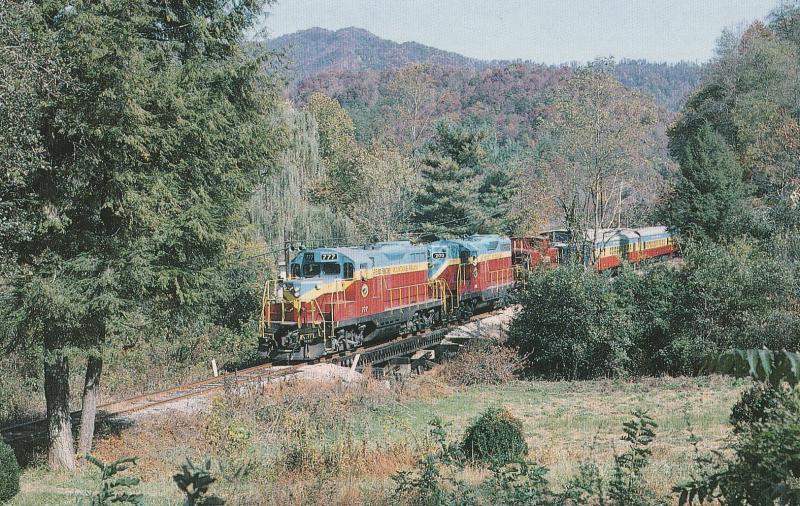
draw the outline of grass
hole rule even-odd
[[[620,439],[622,423],[630,418],[630,413],[637,408],[647,410],[658,424],[651,475],[658,481],[652,485],[660,492],[667,492],[673,484],[685,478],[693,449],[689,443],[690,431],[702,438],[701,449],[718,448],[729,431],[728,415],[741,390],[734,381],[721,377],[644,379],[637,381],[517,382],[491,387],[470,387],[442,398],[431,400],[412,400],[404,404],[399,417],[415,433],[421,433],[433,413],[451,424],[451,434],[461,436],[470,419],[491,406],[504,406],[522,421],[531,456],[535,461],[550,468],[550,481],[558,484],[575,471],[580,460],[588,457],[602,464],[610,463],[615,453],[621,453],[623,445]],[[384,419],[375,419],[370,435],[378,438],[385,429]],[[391,433],[393,437],[401,437],[406,428],[400,424]],[[395,411],[386,415],[398,416]]]
[[[251,475],[239,480],[222,479],[213,489],[232,504],[305,504],[321,500],[334,504],[390,504],[391,473],[410,467],[427,446],[427,423],[435,414],[448,423],[451,438],[460,439],[469,421],[490,406],[503,406],[522,420],[532,459],[550,468],[549,480],[556,485],[562,484],[577,468],[580,461],[595,460],[602,468],[611,464],[614,454],[622,452],[621,425],[635,408],[646,409],[659,425],[647,481],[660,493],[668,493],[672,485],[687,477],[692,457],[689,431],[702,438],[701,449],[718,448],[729,431],[728,414],[742,387],[733,381],[722,377],[645,379],[634,381],[535,382],[517,381],[497,386],[477,386],[455,389],[439,382],[434,372],[387,391],[379,385],[346,389],[339,385],[297,382],[291,385],[273,385],[244,398],[225,398],[225,409],[208,415],[173,415],[140,423],[117,436],[99,442],[96,453],[107,461],[126,455],[138,455],[141,460],[134,472],[142,478],[147,504],[180,504],[180,496],[170,478],[187,456],[197,460],[207,453],[225,461],[249,461]],[[75,504],[76,491],[93,489],[91,469],[69,476],[50,473],[41,468],[26,469],[22,477],[22,491],[11,504]],[[481,470],[467,469],[463,478],[475,481],[484,475]],[[287,448],[302,460],[288,462]],[[306,441],[309,446],[297,446],[298,441]]]

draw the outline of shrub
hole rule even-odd
[[[442,364],[439,371],[446,382],[452,385],[497,385],[506,383],[513,380],[520,368],[520,360],[513,348],[504,345],[497,340],[475,339],[468,342],[464,349],[451,359]]]
[[[621,455],[615,457],[613,470],[609,485],[609,495],[615,505],[634,505],[655,504],[655,498],[652,492],[645,484],[643,480],[643,473],[648,464],[652,452],[649,447],[655,438],[655,430],[658,426],[647,413],[642,411],[634,411],[634,419],[622,424],[625,435],[621,438],[629,443],[628,450]]]
[[[140,482],[139,478],[128,476],[124,477],[118,476],[136,464],[138,458],[132,457],[122,458],[107,464],[89,454],[86,459],[100,470],[99,483],[99,489],[92,497],[91,506],[109,506],[113,504],[122,503],[137,505],[143,505],[143,494],[125,492],[124,489],[137,486]]]
[[[214,495],[207,495],[210,487],[216,480],[211,471],[211,460],[207,458],[202,466],[196,466],[187,458],[187,462],[181,466],[181,471],[173,476],[173,480],[184,495],[185,495],[184,506],[203,506],[224,505],[224,500]]]
[[[556,504],[583,505],[642,506],[667,504],[666,500],[657,498],[655,493],[645,483],[643,476],[651,455],[650,444],[654,441],[656,424],[645,412],[635,410],[633,419],[623,423],[623,440],[629,443],[628,449],[620,455],[615,456],[610,475],[605,476],[595,462],[580,462],[578,474],[569,479],[562,494],[562,500]]]
[[[749,423],[740,423],[738,432],[725,451],[715,453],[710,457],[701,455],[697,460],[697,470],[691,480],[678,486],[674,490],[680,494],[679,505],[717,501],[723,504],[781,505],[800,504],[800,489],[797,482],[797,471],[800,467],[800,392],[794,389],[777,397],[777,406],[763,409],[764,417],[758,413],[761,406],[771,406],[773,401],[761,402],[767,398],[751,392],[746,394],[749,400],[742,400],[739,412],[746,414],[739,419]],[[760,416],[762,420],[753,424],[748,422]],[[749,409],[741,409],[746,405]]]
[[[14,453],[11,447],[0,440],[0,503],[7,501],[16,495],[19,490],[19,478],[20,470]]]
[[[241,464],[245,459],[252,440],[252,434],[249,428],[237,414],[235,409],[228,405],[225,397],[217,397],[212,402],[211,412],[208,414],[205,439],[213,449],[228,458],[232,459]]]
[[[780,408],[785,399],[784,393],[779,389],[767,384],[757,383],[743,393],[741,397],[733,407],[730,416],[730,422],[733,427],[733,432],[738,434],[750,430],[753,423],[764,422]]]
[[[784,325],[776,325],[775,321],[785,319],[785,311],[792,305],[793,291],[793,274],[769,254],[758,248],[756,242],[743,240],[724,245],[700,243],[683,245],[682,250],[686,266],[676,272],[677,286],[670,317],[675,338],[662,350],[668,373],[699,373],[707,355],[733,348],[761,348],[776,349],[796,347],[797,343],[786,340]]]
[[[608,278],[584,270],[582,266],[567,265],[554,270],[532,273],[518,297],[523,309],[515,316],[510,329],[509,344],[517,348],[525,359],[526,372],[558,379],[586,379],[604,376],[622,376],[628,374],[635,329],[630,309],[615,292]]]
[[[416,467],[413,471],[401,471],[391,476],[396,485],[393,497],[396,502],[413,506],[464,506],[474,504],[474,493],[466,483],[455,478],[455,473],[463,468],[463,456],[457,445],[448,442],[446,428],[440,419],[435,418],[429,422],[430,428],[430,436],[434,440],[436,447],[434,451],[427,454],[417,462]]]
[[[518,296],[522,308],[512,322],[509,344],[518,348],[525,359],[525,369],[528,374],[559,379],[590,379],[595,377],[640,374],[699,374],[707,355],[733,348],[797,349],[800,321],[796,309],[797,277],[790,267],[754,240],[739,240],[726,244],[701,243],[685,240],[681,243],[683,260],[681,265],[651,265],[642,276],[624,267],[612,279],[574,265],[532,274]]]
[[[462,451],[472,461],[498,465],[502,465],[522,459],[528,452],[528,447],[523,435],[521,422],[504,409],[494,408],[489,408],[468,427],[462,443]]]
[[[490,465],[490,475],[480,483],[471,484],[459,479],[459,472],[463,471],[464,453],[458,446],[448,442],[445,428],[439,419],[432,420],[430,433],[437,447],[418,461],[415,470],[397,472],[392,478],[396,485],[394,499],[397,504],[428,506],[467,506],[496,504],[507,506],[576,506],[580,505],[639,506],[651,506],[668,504],[668,498],[659,498],[645,482],[644,474],[651,455],[650,445],[655,437],[656,423],[644,412],[636,411],[633,419],[623,424],[623,440],[629,443],[627,451],[615,457],[610,473],[603,473],[598,465],[592,462],[581,462],[578,474],[569,478],[561,491],[552,489],[546,478],[549,469],[519,458],[524,452],[517,452],[513,461],[504,463],[496,458]],[[511,431],[518,433],[518,422],[503,410],[489,409],[472,426],[483,420],[513,420]],[[501,444],[501,438],[495,438]]]
[[[524,462],[519,462],[492,469],[492,476],[485,483],[486,494],[493,504],[498,504],[510,506],[542,506],[555,504],[554,498],[549,486],[546,476],[548,469],[544,467]]]

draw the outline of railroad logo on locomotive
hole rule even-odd
[[[361,293],[362,297],[366,298],[368,296],[369,292],[369,288],[367,284],[365,282],[361,287]]]

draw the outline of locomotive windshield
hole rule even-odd
[[[339,275],[341,272],[340,264],[333,262],[307,262],[309,263],[304,263],[302,269],[303,277],[315,277],[320,275],[320,273],[327,275]]]

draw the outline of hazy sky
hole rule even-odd
[[[364,28],[381,37],[400,42],[413,41],[481,59],[523,59],[546,63],[585,62],[600,56],[643,58],[654,61],[702,61],[711,57],[716,40],[723,28],[763,18],[777,5],[778,0],[279,0],[265,24],[272,37],[316,26],[332,29],[354,26]]]

